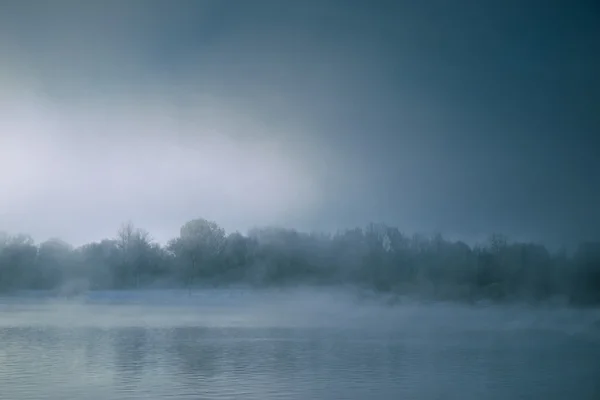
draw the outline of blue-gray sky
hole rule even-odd
[[[554,243],[600,238],[600,89],[600,8],[596,1],[323,1],[284,1],[0,0],[0,229],[31,232],[37,240],[56,235],[77,243],[112,235],[121,221],[130,219],[162,240],[176,233],[182,222],[198,216],[214,219],[229,230],[267,224],[330,230],[376,221],[395,225],[407,232],[437,232],[473,240],[494,232]]]

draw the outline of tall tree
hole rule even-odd
[[[168,248],[174,255],[186,284],[190,287],[195,283],[196,279],[203,277],[208,277],[210,274],[219,263],[219,257],[224,247],[226,239],[224,229],[214,222],[202,218],[198,218],[188,222],[181,227],[179,237],[169,242]]]
[[[123,224],[117,233],[116,243],[120,253],[120,259],[119,268],[116,275],[121,286],[128,287],[139,287],[141,283],[142,278],[149,273],[151,262],[152,239],[150,235],[146,230],[140,229],[136,229],[132,222],[128,222]]]

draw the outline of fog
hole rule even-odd
[[[208,288],[240,286],[259,288],[327,287],[333,290],[348,286],[374,291],[394,302],[408,298],[421,301],[449,301],[472,304],[477,302],[547,304],[578,306],[597,306],[600,302],[600,246],[594,242],[583,242],[572,252],[550,250],[541,244],[515,241],[501,235],[492,235],[484,242],[470,246],[463,242],[445,238],[441,235],[406,235],[397,228],[381,224],[375,224],[339,231],[334,234],[301,232],[293,229],[270,226],[253,228],[245,235],[238,232],[228,233],[215,221],[197,218],[183,224],[178,235],[163,244],[155,240],[150,232],[129,222],[123,224],[111,237],[76,247],[57,238],[38,243],[26,234],[0,236],[0,293],[45,292],[68,298],[98,291],[184,288],[191,292]]]
[[[227,72],[218,54],[232,54],[226,40],[215,50],[209,66],[206,60],[173,61],[187,69],[175,75],[159,72],[155,64],[147,62],[147,47],[155,36],[153,22],[163,27],[165,36],[177,24],[187,21],[185,9],[174,9],[160,15],[166,4],[161,2],[88,5],[62,1],[31,9],[15,3],[3,3],[0,49],[2,60],[0,67],[3,91],[0,95],[0,148],[1,222],[3,230],[31,233],[38,241],[57,236],[77,245],[105,237],[123,220],[141,220],[163,241],[177,232],[180,222],[201,211],[204,216],[220,220],[228,230],[245,230],[257,224],[288,223],[312,216],[324,198],[324,187],[340,158],[320,150],[320,141],[307,127],[264,109],[273,85],[268,86],[248,103],[235,93],[236,82],[219,82],[238,72]],[[13,20],[39,21],[31,36],[19,34]],[[257,65],[268,63],[267,56],[257,53]],[[239,85],[244,97],[249,95],[247,86]],[[325,156],[329,170],[322,171]],[[205,2],[205,8],[215,7],[211,2]]]
[[[148,329],[170,329],[190,327],[228,329],[326,329],[347,330],[348,335],[357,330],[377,335],[398,335],[413,332],[428,334],[444,331],[451,335],[484,332],[518,333],[526,331],[555,332],[566,335],[584,335],[590,340],[597,341],[600,327],[600,311],[596,309],[587,310],[562,307],[536,307],[520,305],[501,306],[484,303],[469,306],[444,303],[425,304],[407,299],[400,304],[392,304],[373,292],[348,287],[335,289],[301,288],[281,290],[239,288],[235,289],[208,289],[190,294],[186,291],[170,290],[130,292],[99,292],[75,299],[68,300],[24,293],[19,299],[2,297],[0,306],[3,316],[0,327],[32,327],[40,329],[69,328],[119,329],[137,327]]]
[[[137,399],[204,396],[214,398],[243,397],[252,399],[291,398],[335,398],[362,399],[370,393],[378,398],[391,400],[404,393],[413,398],[486,398],[500,399],[524,394],[551,399],[574,395],[582,399],[594,399],[597,393],[595,375],[598,367],[600,316],[598,310],[516,305],[461,305],[446,303],[425,304],[408,300],[391,306],[378,294],[349,287],[336,289],[299,288],[282,290],[237,288],[207,289],[191,293],[179,290],[96,291],[77,298],[57,299],[38,292],[0,298],[0,340],[0,380],[4,394],[14,399],[45,398]]]
[[[188,398],[303,399],[599,399],[600,357],[600,185],[600,112],[600,15],[594,2],[536,4],[526,0],[482,1],[218,0],[0,0],[0,397],[8,399],[93,400]]]
[[[470,3],[458,8],[436,1],[431,7],[407,2],[382,2],[378,6],[346,1],[304,2],[282,6],[278,2],[180,1],[175,7],[166,1],[79,2],[64,0],[36,4],[20,1],[2,1],[0,14],[0,228],[11,233],[26,232],[39,242],[57,236],[76,245],[110,236],[121,221],[131,220],[150,230],[161,243],[175,235],[181,223],[198,216],[218,221],[228,232],[273,224],[305,230],[334,231],[381,221],[410,232],[438,233],[474,244],[496,231],[524,241],[541,241],[555,247],[598,239],[597,142],[598,119],[592,104],[598,104],[597,13],[585,3],[567,7],[505,6]]]
[[[0,167],[4,172],[0,175],[2,223],[5,230],[32,233],[41,240],[58,236],[78,245],[90,240],[108,236],[122,221],[130,219],[146,221],[157,237],[165,241],[178,230],[180,220],[196,209],[221,220],[229,230],[246,229],[260,223],[290,220],[310,212],[319,202],[319,181],[314,178],[314,165],[306,161],[319,154],[307,155],[303,144],[280,140],[232,113],[216,116],[210,111],[207,119],[201,111],[192,116],[178,116],[165,101],[154,104],[140,97],[133,97],[123,106],[117,104],[95,107],[91,105],[69,106],[54,105],[42,100],[3,108],[0,123],[3,134],[0,138]],[[235,129],[249,135],[241,139]],[[226,122],[211,124],[210,118]]]

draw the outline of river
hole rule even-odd
[[[210,399],[370,399],[596,399],[600,399],[600,315],[598,310],[495,306],[462,306],[446,304],[406,304],[389,307],[372,300],[358,301],[350,294],[303,290],[263,292],[243,290],[206,290],[191,293],[173,291],[91,292],[78,299],[58,299],[30,294],[0,298],[0,399],[12,400]]]

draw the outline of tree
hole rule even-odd
[[[91,243],[84,245],[77,250],[82,263],[85,267],[92,288],[99,289],[108,289],[118,286],[116,280],[115,273],[118,269],[121,261],[121,252],[116,240],[105,239],[100,242]]]
[[[202,277],[206,278],[215,272],[213,268],[218,265],[219,257],[224,247],[226,238],[224,229],[214,222],[200,218],[188,222],[181,227],[179,237],[170,241],[167,248],[172,252],[183,276],[185,282],[190,288],[198,277]]]
[[[485,244],[472,247],[464,243],[447,240],[440,235],[405,237],[398,229],[379,224],[348,230],[332,235],[302,233],[293,229],[270,227],[253,229],[246,236],[236,232],[226,236],[223,228],[205,219],[195,219],[183,225],[178,236],[164,247],[153,241],[149,233],[129,222],[122,225],[114,238],[84,245],[76,249],[60,239],[50,239],[37,246],[29,235],[0,234],[0,290],[64,288],[78,279],[91,283],[92,289],[118,289],[131,288],[166,280],[180,279],[191,288],[197,280],[215,284],[242,282],[261,285],[319,284],[352,284],[376,291],[434,299],[471,301],[480,298],[508,301],[542,301],[558,299],[575,304],[600,304],[600,244],[584,242],[573,255],[563,251],[551,253],[541,244],[509,242],[505,236],[493,235]]]
[[[30,287],[30,280],[34,273],[35,263],[37,255],[37,249],[32,238],[28,235],[21,234],[14,236],[5,236],[0,249],[0,289],[7,290],[25,288]]]
[[[117,274],[119,284],[125,287],[131,287],[129,286],[139,287],[144,276],[149,274],[152,262],[152,239],[150,235],[146,230],[140,229],[136,229],[131,221],[123,224],[117,233],[116,243],[120,253],[120,259],[119,267]]]
[[[78,265],[75,254],[71,245],[58,238],[52,238],[40,244],[38,249],[36,275],[33,279],[34,287],[39,288],[51,289],[57,287],[68,278],[80,278],[78,269]]]
[[[253,265],[257,242],[237,232],[227,235],[221,255],[222,261],[221,265],[222,270],[218,275],[223,279],[229,281],[240,281],[246,278],[246,271]]]

